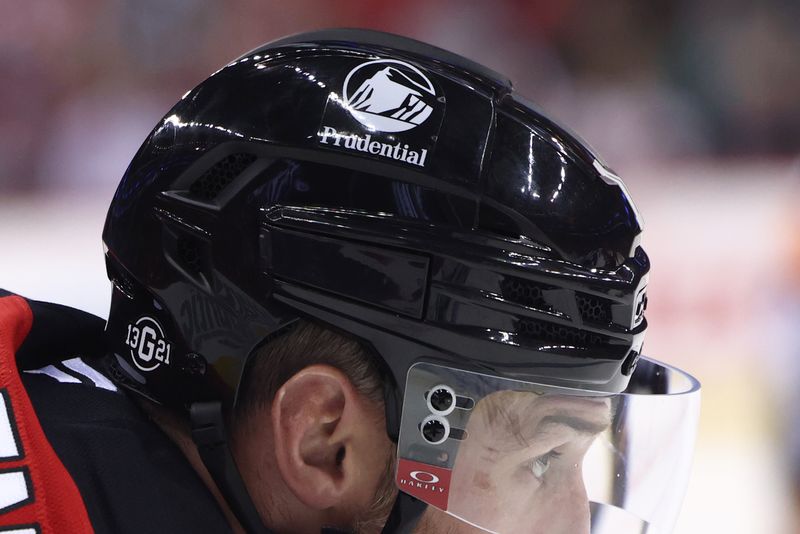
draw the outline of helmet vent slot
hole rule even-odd
[[[206,171],[196,180],[191,185],[189,189],[190,195],[197,200],[208,201],[214,201],[224,189],[251,164],[257,159],[257,156],[247,153],[235,153],[228,156],[219,161]]]
[[[548,303],[544,295],[545,291],[558,289],[556,287],[532,282],[514,277],[506,276],[500,283],[501,296],[505,299],[524,306],[535,309],[548,312],[555,312],[553,306]]]
[[[524,318],[517,321],[517,331],[520,336],[546,342],[550,344],[560,344],[581,347],[595,347],[604,346],[610,344],[610,338],[602,335],[545,321]]]
[[[610,302],[594,296],[582,293],[576,293],[576,301],[580,315],[584,321],[595,323],[606,324],[612,323],[612,315]]]

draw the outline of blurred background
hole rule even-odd
[[[382,0],[227,0],[72,0],[63,3],[4,0],[0,6],[0,254],[0,286],[36,298],[65,303],[106,316],[109,288],[103,267],[100,235],[106,206],[131,157],[154,125],[181,95],[225,63],[266,41],[295,32],[334,26],[369,27],[407,35],[458,52],[510,76],[522,93],[587,140],[625,180],[645,219],[645,244],[653,263],[649,295],[647,353],[691,371],[704,382],[703,409],[693,474],[676,533],[800,533],[795,505],[800,504],[800,281],[800,57],[800,3],[795,0],[649,0],[492,0],[407,0],[401,3]]]

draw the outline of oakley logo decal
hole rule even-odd
[[[430,484],[435,484],[440,481],[439,477],[431,473],[425,471],[421,471],[417,470],[409,473],[409,476],[413,479],[418,482]]]
[[[398,467],[396,477],[396,484],[400,490],[440,509],[446,510],[448,504],[451,470],[449,469],[401,458],[398,462]]]

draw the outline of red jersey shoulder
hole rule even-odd
[[[75,484],[48,441],[21,380],[17,363],[17,353],[29,334],[35,319],[27,301],[19,296],[0,296],[0,532],[12,532],[16,534],[83,533],[93,532],[83,500]],[[80,360],[71,362],[85,375],[92,372],[82,368]]]

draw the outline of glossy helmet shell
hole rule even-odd
[[[581,142],[515,94],[506,78],[458,56],[406,38],[370,31],[332,30],[300,35],[268,44],[230,63],[185,95],[155,128],[131,162],[110,206],[104,232],[108,272],[114,287],[107,332],[118,380],[162,403],[182,408],[196,401],[219,400],[232,407],[247,360],[255,348],[302,316],[357,337],[379,360],[386,373],[389,431],[393,433],[408,366],[423,359],[493,374],[583,389],[614,392],[624,390],[641,348],[646,322],[643,317],[648,258],[639,245],[640,223],[624,187]]]

